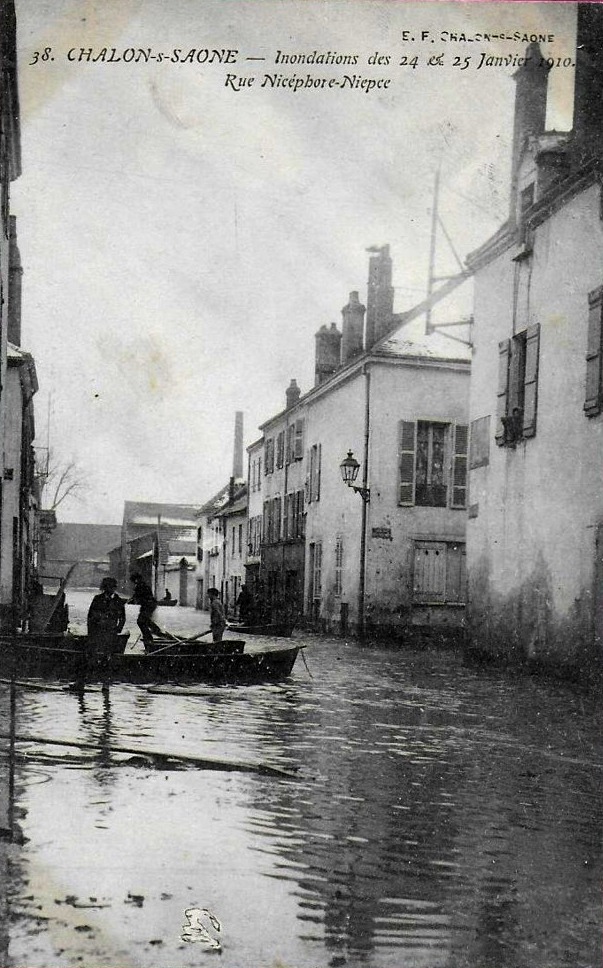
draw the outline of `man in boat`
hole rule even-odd
[[[208,591],[208,596],[210,603],[210,626],[212,633],[213,642],[221,642],[226,625],[227,625],[223,606],[219,599],[219,590],[211,587]]]
[[[93,598],[88,612],[87,621],[88,634],[95,646],[100,647],[103,640],[112,639],[122,631],[126,620],[124,600],[116,594],[117,582],[113,577],[104,577],[100,584],[100,593]]]
[[[153,635],[162,636],[162,631],[153,620],[157,604],[155,597],[150,587],[138,573],[134,573],[129,577],[134,587],[134,593],[128,603],[140,605],[140,611],[137,619],[137,623],[142,635],[145,651],[149,652],[153,650]]]

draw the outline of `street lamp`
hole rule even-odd
[[[361,496],[362,500],[367,504],[370,500],[370,488],[365,486],[359,486],[354,483],[358,475],[360,464],[353,456],[353,452],[349,450],[347,456],[340,464],[340,469],[343,482]]]

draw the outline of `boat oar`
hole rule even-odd
[[[46,745],[63,746],[89,750],[147,756],[163,761],[167,759],[179,760],[202,769],[257,773],[267,775],[291,778],[297,778],[295,772],[261,762],[240,761],[196,756],[165,750],[153,750],[120,746],[112,746],[108,748],[103,744],[33,735],[19,735],[14,738],[19,743],[30,743]],[[8,734],[0,734],[0,739],[9,739]]]
[[[173,641],[171,641],[168,645],[148,653],[151,657],[171,649],[179,645],[187,645],[210,633],[211,629],[190,638],[180,639],[172,636]]]

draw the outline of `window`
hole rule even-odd
[[[272,514],[272,501],[265,501],[263,505],[263,544],[270,544],[272,540],[272,528],[271,524]]]
[[[321,444],[311,446],[309,453],[309,480],[308,501],[310,502],[320,500],[321,468]]]
[[[248,552],[250,556],[259,556],[261,552],[262,520],[262,516],[255,516],[249,520],[249,531]]]
[[[413,603],[418,604],[434,603],[449,604],[463,604],[466,600],[465,544],[460,542],[415,541],[413,583]]]
[[[287,429],[286,463],[289,464],[294,460],[295,446],[295,425],[291,424]]]
[[[468,430],[467,425],[432,421],[403,421],[399,423],[398,504],[405,506],[420,506],[466,508]]]
[[[335,571],[334,594],[340,597],[342,594],[343,558],[343,537],[339,534],[336,539],[335,552]]]
[[[234,555],[235,553],[236,531],[236,528],[233,524],[232,529],[232,533],[231,554]]]
[[[587,351],[586,356],[586,386],[584,410],[588,417],[601,413],[603,396],[602,375],[603,301],[603,285],[589,294],[588,300],[589,304]]]
[[[243,524],[241,523],[238,527],[238,554],[241,555],[243,550]]]
[[[534,436],[536,431],[537,397],[540,328],[537,324],[499,344],[499,372],[496,441],[499,446],[513,446],[522,439]]]
[[[285,432],[284,430],[279,433],[277,437],[276,452],[276,465],[278,469],[282,468],[284,464],[285,440]]]
[[[417,425],[417,446],[415,466],[415,504],[422,506],[446,506],[448,490],[446,480],[446,447],[448,426],[444,424],[419,421]]]
[[[287,428],[287,448],[286,459],[287,463],[303,459],[304,441],[303,443],[304,433],[304,419],[298,419]]]
[[[265,443],[264,464],[264,474],[267,475],[272,474],[274,470],[274,438],[268,438]]]

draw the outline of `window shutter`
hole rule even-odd
[[[510,348],[510,340],[507,339],[499,343],[499,363],[498,380],[497,403],[497,422],[495,434],[495,440],[500,447],[505,444],[505,429],[501,418],[507,417],[508,401],[509,375]]]
[[[295,425],[294,457],[295,460],[302,460],[303,456],[303,435],[304,423],[303,419],[297,419]]]
[[[466,508],[467,499],[467,466],[468,444],[468,425],[455,425],[454,432],[454,438],[452,494],[451,508]]]
[[[586,363],[586,388],[584,410],[587,416],[593,416],[601,412],[602,339],[603,287],[600,287],[589,295],[589,309]]]
[[[526,336],[525,374],[524,391],[523,437],[533,437],[536,433],[539,354],[540,326],[536,325],[527,329]]]
[[[320,498],[321,482],[321,444],[319,444],[317,450],[317,457],[316,480],[316,490],[315,499],[317,502]]]
[[[416,439],[416,426],[414,421],[402,421],[399,424],[398,436],[399,440],[399,496],[398,503],[401,505],[410,506],[414,505],[415,495],[415,461]]]

